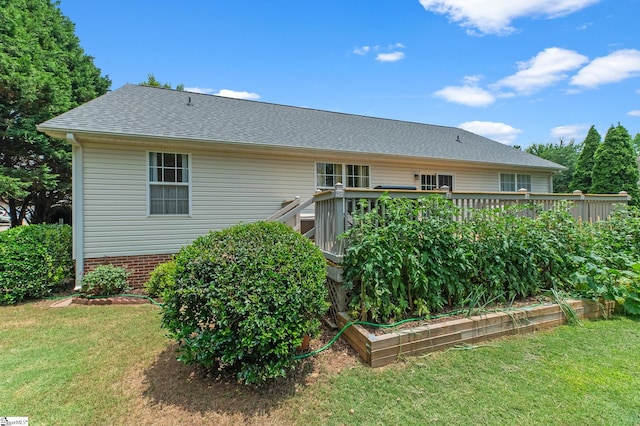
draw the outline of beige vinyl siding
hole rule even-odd
[[[367,163],[371,166],[371,183],[372,187],[380,185],[407,185],[420,187],[420,180],[415,180],[414,174],[450,174],[454,176],[454,190],[469,192],[498,192],[500,189],[499,172],[513,173],[513,170],[504,170],[468,167],[468,165],[459,165],[445,166],[429,163],[410,165],[399,165],[395,163],[388,163],[371,161]],[[531,175],[532,185],[532,192],[549,192],[549,172],[532,172],[519,170],[515,173],[527,174]]]
[[[108,145],[86,144],[84,177],[85,191],[85,257],[118,256],[177,252],[182,247],[210,230],[222,229],[241,222],[251,222],[266,218],[279,209],[282,201],[299,196],[305,200],[313,195],[313,159],[303,159],[256,156],[188,150],[179,152],[190,154],[191,168],[191,215],[147,215],[147,152],[176,152],[174,148],[150,147],[145,148]]]
[[[463,164],[443,165],[432,162],[404,162],[382,159],[378,156],[305,154],[255,152],[251,151],[234,152],[227,149],[221,151],[214,148],[180,148],[149,144],[145,147],[124,144],[98,143],[86,141],[84,145],[84,244],[85,258],[173,253],[210,230],[218,230],[242,222],[251,222],[264,219],[280,209],[282,201],[300,196],[303,201],[311,197],[315,190],[315,162],[331,162],[370,166],[371,188],[380,185],[411,185],[419,187],[419,180],[414,179],[415,172],[454,174],[456,191],[499,191],[499,173],[514,171],[472,167]],[[148,152],[160,152],[189,154],[191,174],[191,215],[148,215],[148,167],[147,160]],[[548,173],[519,171],[532,175],[532,188],[534,192],[548,192]],[[312,206],[304,213],[313,213]]]

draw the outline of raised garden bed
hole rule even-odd
[[[546,304],[530,307],[524,307],[503,312],[495,312],[414,327],[409,327],[391,331],[383,335],[376,335],[359,325],[354,325],[346,329],[342,335],[369,366],[378,367],[391,363],[404,356],[414,356],[442,350],[462,344],[474,344],[504,336],[530,333],[568,323],[560,305],[556,303],[544,303]],[[612,313],[616,303],[608,301],[600,304],[587,300],[566,300],[579,319],[594,319],[603,317]],[[337,324],[340,329],[352,321],[346,313],[340,312],[337,316]]]

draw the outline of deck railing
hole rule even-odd
[[[315,200],[311,198],[304,202],[299,201],[301,197],[297,196],[292,200],[287,200],[282,202],[282,208],[266,219],[265,218],[266,223],[271,221],[283,223],[288,225],[298,232],[303,232],[301,221],[301,212],[311,205]],[[312,237],[315,230],[313,227],[311,230],[304,233],[305,236]]]
[[[340,263],[345,249],[344,240],[339,240],[338,236],[350,228],[352,224],[352,214],[362,199],[369,200],[369,208],[375,205],[375,201],[384,193],[393,198],[405,198],[416,199],[433,194],[441,194],[451,201],[459,208],[461,213],[457,220],[463,220],[469,216],[474,209],[489,208],[501,208],[522,204],[531,204],[536,207],[521,212],[535,218],[538,211],[552,208],[560,202],[569,201],[573,206],[569,212],[577,219],[586,222],[595,222],[607,218],[616,204],[626,204],[630,199],[626,192],[615,194],[584,194],[580,192],[569,194],[559,194],[516,192],[477,192],[396,190],[345,189],[342,184],[338,184],[334,189],[316,193],[313,198],[315,205],[315,242],[329,260]]]

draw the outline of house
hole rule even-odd
[[[128,267],[133,285],[141,285],[155,265],[168,259],[182,247],[201,235],[239,223],[265,219],[280,208],[283,201],[297,196],[308,200],[317,189],[331,188],[340,181],[348,188],[372,188],[378,186],[414,186],[420,189],[447,188],[462,191],[516,191],[522,188],[532,192],[552,192],[553,175],[564,167],[458,128],[369,117],[135,85],[126,85],[39,125],[38,130],[53,137],[69,139],[73,147],[73,226],[77,284],[84,273],[97,265],[108,263]]]

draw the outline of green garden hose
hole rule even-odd
[[[386,324],[382,324],[363,321],[352,321],[347,323],[330,341],[320,348],[306,353],[294,356],[293,359],[304,359],[318,354],[326,350],[333,345],[348,328],[354,325],[360,325],[377,328],[394,328],[406,323],[432,320],[461,314],[464,313],[469,313],[469,310],[463,310],[461,309],[443,314],[428,317],[412,318],[405,319],[394,323]],[[66,296],[58,297],[51,297],[46,299],[53,300],[61,300],[73,297],[77,297],[81,296],[90,299],[97,299],[115,297],[132,297],[144,299],[148,299],[154,306],[162,307],[163,305],[152,298],[148,296],[136,294],[122,294],[107,296],[87,296],[79,293]],[[505,309],[484,311],[485,313],[499,311],[503,311],[518,308],[509,308]],[[536,304],[534,305],[528,305],[528,307],[539,306],[544,304]]]

